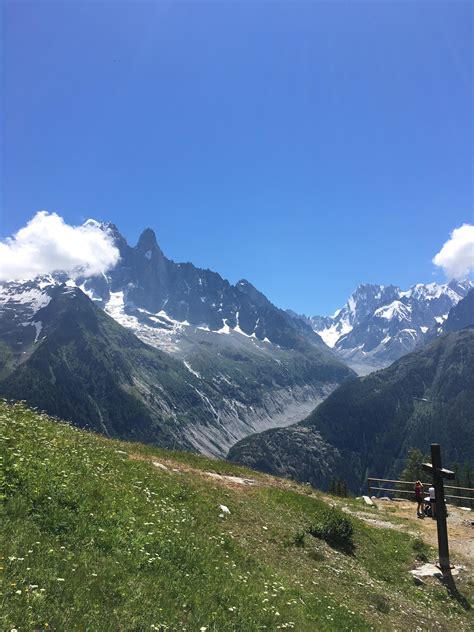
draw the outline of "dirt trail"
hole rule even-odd
[[[474,566],[474,527],[472,523],[474,519],[474,512],[464,510],[459,507],[449,505],[447,522],[450,552],[454,561],[458,560],[472,567]],[[405,501],[375,501],[378,510],[370,515],[379,518],[387,518],[394,517],[403,519],[407,521],[407,528],[411,531],[416,531],[427,543],[437,548],[437,530],[436,521],[430,518],[418,519],[416,515],[416,503]]]
[[[257,486],[264,484],[263,481],[256,478],[244,478],[239,476],[222,474],[211,471],[199,469],[175,460],[161,457],[159,460],[155,457],[142,455],[138,453],[132,453],[128,455],[131,460],[146,460],[162,471],[167,471],[171,474],[175,474],[190,473],[194,475],[206,478],[224,486],[241,488]]]

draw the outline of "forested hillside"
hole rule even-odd
[[[230,450],[228,459],[269,472],[291,476],[318,486],[326,486],[334,475],[345,478],[353,491],[364,489],[366,476],[392,476],[401,471],[408,448],[415,447],[426,453],[431,442],[439,442],[442,446],[445,464],[471,462],[474,451],[474,327],[464,330],[444,335],[430,344],[402,358],[388,368],[348,382],[340,387],[304,421],[288,428],[272,430],[244,439]]]

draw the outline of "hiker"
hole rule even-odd
[[[429,488],[429,495],[431,508],[432,512],[431,513],[431,517],[436,520],[436,504],[435,493],[435,489],[432,485]]]
[[[418,480],[415,484],[414,488],[415,494],[415,499],[417,503],[417,516],[421,518],[425,517],[424,516],[423,495],[423,484]]]

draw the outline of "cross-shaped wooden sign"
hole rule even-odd
[[[435,496],[432,508],[436,517],[437,523],[438,546],[439,552],[439,565],[444,575],[451,574],[451,567],[449,557],[448,536],[446,518],[447,515],[444,494],[444,478],[453,480],[455,477],[455,473],[442,467],[440,445],[438,444],[431,444],[431,454],[432,462],[421,465],[426,471],[431,472]]]

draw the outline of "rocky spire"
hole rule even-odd
[[[156,235],[154,231],[150,228],[146,228],[141,234],[138,241],[136,248],[139,254],[142,254],[149,259],[154,258],[158,255],[159,257],[164,258],[164,256],[157,242]]]

